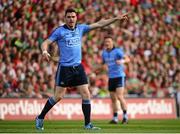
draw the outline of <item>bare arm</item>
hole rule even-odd
[[[41,48],[43,56],[43,58],[47,60],[48,62],[50,60],[51,56],[48,52],[47,49],[48,51],[48,46],[52,43],[53,43],[51,40],[47,39],[42,43]]]
[[[101,28],[109,25],[119,20],[127,20],[128,19],[127,15],[130,13],[126,13],[120,16],[115,17],[110,19],[105,20],[101,20],[97,22],[90,25],[91,30],[98,29],[96,28]]]
[[[53,43],[51,40],[47,39],[42,43],[41,48],[42,51],[47,51],[48,50],[48,46]]]
[[[93,68],[95,69],[94,72],[97,73],[102,73],[103,71],[107,71],[108,69],[107,64],[103,63],[99,64],[97,67]]]
[[[59,56],[51,56],[50,59],[51,60],[54,62],[58,63],[59,61]]]

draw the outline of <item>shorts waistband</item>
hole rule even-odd
[[[61,66],[62,68],[75,69],[81,66],[81,64],[73,66]]]

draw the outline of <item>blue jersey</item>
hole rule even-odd
[[[111,51],[103,50],[102,56],[103,60],[103,62],[107,64],[108,66],[108,74],[109,78],[112,78],[121,77],[125,76],[124,67],[122,64],[120,65],[119,66],[116,62],[116,60],[123,59],[124,55],[124,53],[122,49],[120,48],[113,48]]]
[[[81,49],[82,45],[82,38],[85,33],[90,31],[90,29],[89,25],[83,24],[77,24],[75,28],[73,30],[68,28],[67,25],[64,25],[59,27],[53,31],[51,35],[50,35],[48,39],[54,42],[54,41],[58,44],[60,59],[60,61],[59,61],[62,66],[76,66],[80,64],[81,63],[82,55]]]

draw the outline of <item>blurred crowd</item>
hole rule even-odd
[[[110,26],[103,29],[92,31],[83,37],[83,58],[82,62],[84,66],[89,79],[90,89],[93,97],[108,97],[107,83],[108,79],[106,70],[102,66],[101,54],[103,47],[103,37],[107,34],[111,34],[114,38],[114,42],[117,47],[122,47],[131,60],[131,62],[124,66],[127,75],[126,88],[126,95],[129,97],[170,97],[176,92],[180,91],[180,33],[179,29],[180,23],[180,6],[178,6],[178,0],[1,0],[0,3],[0,97],[13,97],[42,98],[51,96],[54,91],[54,79],[57,67],[57,63],[52,61],[48,62],[42,59],[42,55],[39,48],[45,38],[46,39],[53,29],[60,25],[64,24],[64,11],[69,7],[74,7],[78,13],[78,22],[89,24],[96,22],[102,19],[107,19],[129,11],[131,12],[128,21],[114,23]],[[70,87],[68,88],[66,97],[78,97],[79,95],[75,89]],[[54,43],[49,50],[53,56],[57,53],[57,47]]]

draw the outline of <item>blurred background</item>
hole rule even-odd
[[[83,23],[90,24],[97,21],[110,18],[126,12],[131,11],[128,21],[118,22],[104,29],[99,29],[91,32],[84,36],[82,49],[83,51],[83,58],[82,62],[84,66],[89,79],[90,90],[93,98],[105,98],[109,97],[107,86],[108,79],[105,69],[96,69],[101,67],[101,55],[103,47],[103,37],[108,33],[114,37],[115,45],[123,48],[126,54],[131,58],[131,62],[124,67],[127,75],[126,88],[126,97],[143,97],[156,98],[173,97],[177,96],[180,91],[180,34],[179,30],[180,26],[180,6],[177,0],[102,0],[17,0],[1,0],[0,3],[0,98],[46,98],[53,95],[54,89],[54,79],[57,67],[57,63],[53,62],[46,62],[41,56],[40,45],[57,26],[64,24],[64,11],[69,7],[74,7],[78,13],[78,22]],[[74,88],[69,88],[65,97],[76,98],[80,97]],[[57,54],[57,47],[54,43],[50,49],[51,54]]]

